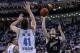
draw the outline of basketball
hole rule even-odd
[[[40,11],[40,15],[44,17],[48,15],[48,9],[46,8],[42,8]]]

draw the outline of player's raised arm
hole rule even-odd
[[[47,31],[45,21],[46,17],[41,16],[42,22],[42,29],[44,33],[46,38],[49,38],[50,37]]]
[[[58,26],[58,30],[59,30],[62,38],[59,40],[64,41],[65,41],[65,36],[63,32],[60,24]]]
[[[23,18],[21,14],[20,14],[18,19],[11,24],[10,27],[11,30],[17,33],[19,32],[19,28],[15,26],[18,25],[16,24],[23,20]]]
[[[33,30],[34,32],[36,28],[36,23],[35,18],[30,8],[30,3],[28,2],[25,3],[25,8],[29,14],[31,19],[31,27]]]

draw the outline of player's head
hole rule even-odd
[[[56,32],[55,28],[52,28],[50,31],[50,36],[52,37],[56,37]]]
[[[24,29],[28,29],[28,20],[27,19],[23,19],[20,23],[21,24],[21,28]]]

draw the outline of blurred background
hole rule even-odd
[[[26,16],[25,17],[29,15],[25,12],[25,9],[23,9],[24,2],[26,1],[30,1],[32,3],[31,6],[32,11],[34,14],[36,18],[37,24],[37,26],[36,35],[37,33],[36,37],[37,41],[36,42],[37,48],[36,46],[38,52],[39,51],[46,50],[45,45],[45,41],[43,33],[41,27],[41,23],[40,12],[39,14],[40,9],[44,7],[48,8],[49,12],[49,16],[48,14],[46,22],[46,27],[48,31],[53,27],[57,30],[58,23],[60,22],[62,26],[62,28],[64,32],[66,39],[66,45],[67,45],[66,49],[72,50],[74,47],[79,45],[80,43],[80,22],[79,24],[80,20],[80,0],[0,0],[0,51],[3,51],[6,47],[8,42],[11,40],[13,34],[13,36],[17,35],[13,32],[9,30],[11,29],[9,27],[12,22],[16,20],[20,13],[22,13]],[[57,34],[59,35],[58,31]]]

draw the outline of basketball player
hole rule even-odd
[[[24,19],[22,15],[18,16],[20,17],[10,25],[11,31],[12,29],[15,33],[16,31],[16,33],[18,36],[17,35],[18,39],[19,51],[19,53],[36,53],[35,44],[35,36],[34,38],[36,27],[36,23],[35,18],[30,8],[30,4],[31,3],[27,2],[25,3],[25,7],[24,7],[29,14],[31,19],[31,24],[28,24],[28,20]],[[21,28],[16,27],[16,26],[19,22],[21,26]],[[27,27],[30,25],[32,27]]]
[[[3,53],[18,53],[18,47],[17,42],[15,37],[14,37],[12,38],[11,39],[11,40],[8,44],[7,48],[6,49]]]
[[[61,44],[59,44],[65,40],[64,32],[63,34],[60,24],[58,27],[59,32],[60,30],[61,36],[62,37],[57,37],[56,35],[56,31],[53,27],[50,31],[50,33],[48,33],[46,28],[45,25],[45,21],[46,17],[41,16],[42,22],[42,27],[44,34],[46,38],[46,45],[48,53],[60,53],[60,48]]]

